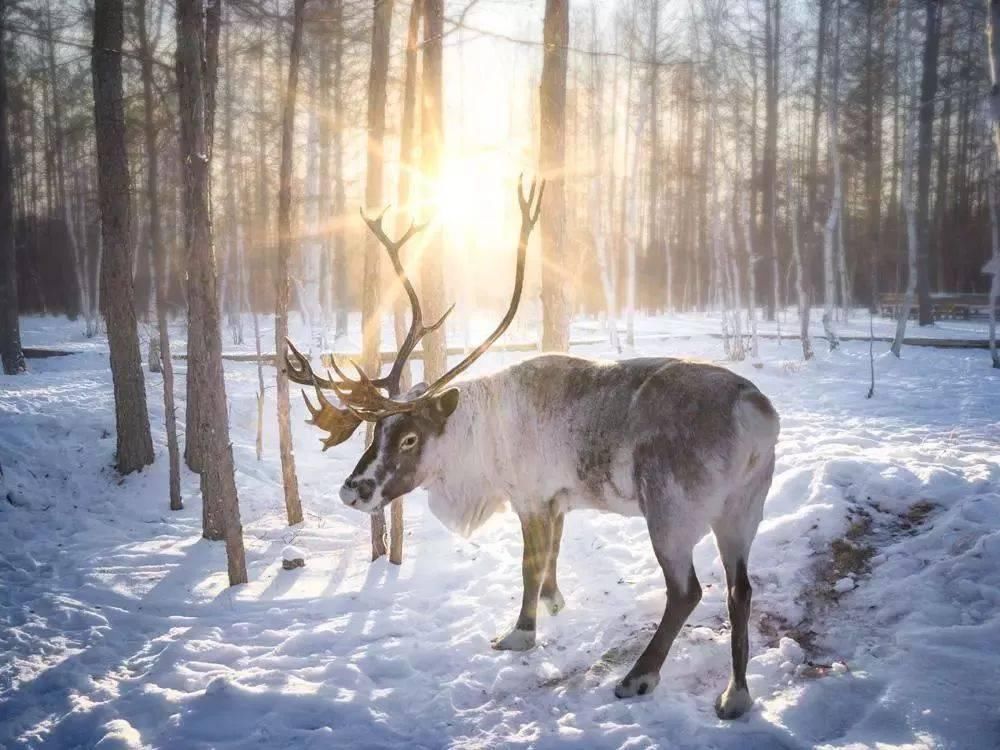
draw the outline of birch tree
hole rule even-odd
[[[365,182],[365,205],[368,211],[382,211],[383,193],[385,118],[390,40],[393,0],[374,0],[371,53],[368,90],[366,175]],[[369,232],[365,237],[362,297],[362,367],[367,372],[378,372],[380,364],[381,319],[380,304],[381,289],[380,278],[380,250],[376,237]],[[372,561],[387,553],[385,514],[380,510],[371,515]],[[369,424],[367,429],[369,441],[373,431]]]
[[[291,218],[293,157],[296,99],[303,32],[305,0],[295,0],[289,58],[288,76],[283,108],[281,154],[278,203],[278,226],[279,244],[277,253],[275,335],[276,362],[283,363],[287,358],[288,314],[290,291],[289,262],[292,240]],[[292,526],[301,523],[303,518],[296,471],[290,419],[289,381],[284,367],[276,366],[276,401],[279,432],[279,446],[287,523]]]
[[[791,229],[791,237],[792,255],[795,272],[795,280],[800,328],[800,339],[804,360],[808,362],[813,356],[809,329],[810,315],[810,309],[805,288],[805,279],[800,242],[799,228],[800,216],[799,206],[793,190],[790,164],[787,169],[786,181],[789,199],[789,221]]]
[[[605,305],[606,323],[611,346],[620,353],[621,349],[618,337],[616,312],[617,304],[615,286],[608,257],[609,233],[603,225],[604,205],[602,190],[601,167],[604,148],[602,133],[603,85],[601,58],[597,53],[599,41],[596,0],[591,0],[590,13],[591,36],[590,79],[590,98],[592,149],[592,170],[589,206],[592,240],[595,248],[600,278]],[[617,105],[613,102],[612,109]]]
[[[564,170],[565,166],[566,95],[569,31],[569,0],[546,0],[543,33],[543,56],[539,103],[540,121],[540,173],[546,181],[546,206],[541,218],[542,256],[542,348],[546,351],[567,351],[569,344],[570,312],[566,286],[565,212],[566,208]]]
[[[441,177],[443,154],[444,122],[443,53],[444,19],[444,0],[423,0],[424,36],[422,62],[421,152],[423,177],[426,185],[436,186]],[[439,224],[435,221],[425,245],[421,266],[421,275],[425,314],[431,319],[439,319],[444,312],[443,235]],[[430,382],[443,374],[447,365],[446,325],[426,335],[422,342],[424,379]]]

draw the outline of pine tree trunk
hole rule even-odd
[[[608,255],[610,232],[604,227],[605,208],[603,196],[601,167],[604,154],[604,143],[602,131],[603,98],[603,79],[600,59],[595,53],[590,59],[591,75],[590,85],[591,145],[592,172],[588,207],[592,239],[594,245],[605,306],[606,322],[610,344],[617,351],[621,351],[617,330],[615,290]],[[592,4],[590,9],[591,39],[591,52],[598,51],[599,37],[597,24],[596,5]],[[612,113],[616,103],[612,102]],[[612,140],[614,135],[612,127]]]
[[[86,255],[86,233],[81,238],[85,247],[80,247],[72,215],[72,208],[66,188],[65,167],[65,141],[62,116],[62,97],[58,87],[57,67],[55,51],[56,34],[52,19],[50,6],[46,4],[46,30],[49,38],[46,42],[46,60],[52,104],[51,110],[52,120],[50,126],[53,151],[47,165],[47,179],[51,181],[48,192],[49,197],[59,209],[73,258],[81,311],[85,318],[85,334],[88,338],[95,335],[97,327],[95,317],[97,313],[95,298],[98,292],[99,276],[88,272],[88,259]],[[43,99],[43,111],[46,106]]]
[[[809,154],[809,164],[807,194],[807,207],[811,232],[818,224],[817,194],[819,181],[818,166],[821,115],[823,111],[822,95],[825,66],[824,60],[826,45],[826,33],[830,0],[818,0],[819,14],[817,30],[816,59],[814,75],[811,117],[812,121]]]
[[[865,163],[864,180],[867,209],[867,225],[866,229],[870,268],[871,294],[869,309],[873,314],[878,310],[879,276],[879,262],[881,251],[881,208],[883,183],[882,152],[884,76],[885,21],[883,11],[874,5],[866,11],[867,35],[866,55],[865,96],[866,100],[864,122],[865,139],[864,150]]]
[[[765,54],[765,127],[763,157],[761,167],[762,199],[762,238],[767,247],[764,266],[765,285],[777,291],[777,264],[773,240],[775,233],[774,229],[776,201],[778,103],[778,78],[779,68],[778,61],[780,37],[780,0],[765,0]],[[776,295],[768,298],[765,313],[768,320],[774,320],[778,302]]]
[[[422,173],[426,185],[436,186],[441,177],[443,150],[443,67],[444,0],[423,0],[424,34],[422,69],[422,104],[421,137]],[[431,229],[425,243],[421,266],[422,294],[424,313],[429,320],[438,320],[445,310],[443,267],[444,246],[442,228],[437,222]],[[423,366],[424,379],[430,382],[442,375],[447,367],[446,344],[446,324],[424,338],[421,345],[424,353]]]
[[[412,0],[408,24],[405,69],[404,76],[400,155],[401,165],[398,184],[398,205],[404,210],[410,205],[411,182],[410,175],[415,165],[416,153],[416,112],[417,66],[420,24],[423,11],[423,0]],[[390,508],[390,534],[389,561],[401,565],[403,556],[404,514],[403,497],[392,501]],[[401,346],[406,334],[406,298],[397,288],[393,295],[393,310],[395,339],[397,348]],[[400,391],[405,393],[409,389],[411,380],[410,365],[405,363],[400,382]]]
[[[567,262],[565,239],[565,212],[566,208],[564,170],[565,159],[566,93],[569,33],[569,0],[546,0],[543,34],[544,48],[540,92],[540,172],[546,180],[545,205],[541,217],[542,259],[542,286],[541,293],[543,312],[542,349],[546,351],[567,351],[569,343],[570,311],[566,278]],[[634,259],[634,248],[628,256]]]
[[[988,337],[989,346],[993,368],[1000,369],[1000,352],[997,347],[996,339],[997,319],[997,304],[1000,299],[1000,210],[997,205],[996,170],[988,181],[987,190],[987,199],[989,206],[991,246],[991,259],[987,264],[983,271],[991,276],[990,290],[988,298],[989,310]]]
[[[1000,296],[1000,205],[1000,192],[996,187],[1000,172],[1000,0],[988,0],[988,7],[987,44],[991,85],[989,100],[989,112],[996,151],[991,178],[989,199],[991,221],[994,271],[992,276],[989,301],[990,309],[990,323],[989,332],[991,356],[994,368],[1000,369],[1000,356],[996,344],[996,311],[997,301]]]
[[[837,277],[835,268],[836,254],[835,240],[841,219],[842,199],[842,178],[839,143],[840,40],[841,30],[841,0],[836,0],[836,28],[834,38],[830,101],[827,112],[828,122],[829,159],[832,176],[830,207],[824,230],[823,251],[824,311],[822,320],[830,351],[836,349],[840,344],[833,326],[834,311],[836,300]]]
[[[210,539],[224,538],[226,543],[229,583],[233,585],[247,582],[247,574],[229,428],[224,375],[222,363],[217,274],[213,249],[213,236],[210,197],[210,151],[207,128],[207,105],[203,65],[205,37],[202,0],[176,0],[177,37],[176,66],[178,80],[181,158],[184,173],[185,239],[190,293],[200,308],[197,333],[203,342],[203,367],[192,371],[190,359],[188,377],[203,378],[194,384],[201,400],[198,429],[203,434],[204,466],[200,476],[203,502],[203,535]]]
[[[14,242],[13,172],[7,122],[8,106],[6,58],[7,53],[6,34],[6,0],[0,0],[0,356],[5,374],[11,375],[23,372],[26,368],[20,337],[16,258],[16,250]]]
[[[991,86],[989,98],[989,110],[997,157],[996,170],[1000,172],[1000,0],[987,0],[988,4],[989,20],[987,28],[987,35],[989,64],[988,68],[990,73]]]
[[[316,200],[319,228],[317,241],[320,255],[318,272],[320,321],[318,344],[322,350],[330,347],[327,334],[334,324],[332,233],[324,224],[329,221],[333,210],[331,175],[331,130],[330,103],[332,69],[331,50],[332,35],[330,12],[331,3],[326,2],[320,11],[322,20],[318,29],[318,95],[317,100],[319,111],[317,134],[318,144],[318,182]]]
[[[129,227],[129,176],[125,135],[121,52],[124,35],[123,0],[98,0],[95,5],[92,69],[101,223],[104,250],[101,265],[101,283],[107,291],[104,311],[106,320],[115,397],[117,437],[116,466],[122,475],[138,470],[154,461],[135,311],[128,237]]]
[[[371,57],[369,76],[367,124],[368,128],[365,205],[369,213],[382,211],[386,97],[393,0],[374,0]],[[378,372],[380,361],[381,319],[380,308],[380,250],[377,239],[370,233],[365,234],[364,270],[362,286],[362,326],[363,332],[362,365],[366,372]],[[381,510],[371,515],[372,561],[387,553],[385,515]]]
[[[902,304],[897,312],[897,326],[891,350],[896,357],[900,357],[907,323],[916,293],[918,270],[918,255],[917,222],[915,204],[912,192],[914,153],[917,141],[917,95],[909,96],[909,111],[905,128],[905,143],[903,147],[903,166],[900,181],[900,199],[906,219],[906,235],[907,285]],[[915,80],[915,53],[911,50],[906,55],[906,63],[903,85],[912,86]],[[912,11],[910,5],[905,5],[905,35],[909,36],[912,31]]]
[[[336,228],[333,238],[333,252],[334,304],[336,308],[335,337],[347,336],[348,320],[348,297],[346,243],[343,229],[346,205],[346,197],[344,183],[343,152],[344,112],[345,107],[343,77],[344,39],[346,35],[343,22],[343,0],[332,0],[332,16],[331,25],[334,33],[333,86],[334,109],[333,120],[334,196],[333,215],[336,221]]]
[[[168,328],[166,250],[163,243],[159,196],[159,162],[155,121],[153,86],[153,51],[150,46],[146,21],[146,0],[136,0],[135,9],[138,32],[143,91],[144,141],[146,164],[146,183],[149,220],[150,248],[152,255],[154,293],[158,331],[159,355],[163,378],[165,422],[168,448],[169,472],[169,501],[171,510],[183,509],[180,487],[179,447],[176,422],[173,369]]]
[[[660,111],[658,97],[658,62],[659,0],[650,0],[650,15],[647,44],[649,56],[648,77],[648,103],[650,111],[650,134],[649,169],[647,193],[647,236],[648,280],[656,290],[661,286],[660,268],[662,255],[660,237],[660,213],[658,205],[661,166],[658,162],[659,156],[659,121]],[[659,307],[659,297],[654,293],[650,298],[651,306],[654,310]]]
[[[294,0],[293,28],[290,46],[288,77],[282,122],[282,138],[278,204],[278,228],[279,240],[276,277],[275,349],[278,364],[284,362],[287,354],[288,314],[290,293],[289,262],[292,240],[291,215],[293,158],[295,109],[303,31],[305,0]],[[279,446],[287,521],[289,525],[300,524],[303,519],[295,462],[290,419],[289,381],[284,367],[276,366],[276,399],[279,433]]]
[[[930,217],[929,212],[931,166],[933,145],[933,129],[938,77],[937,73],[940,17],[940,3],[936,0],[925,0],[926,18],[926,32],[923,56],[919,118],[918,150],[917,203],[916,209],[918,226],[917,269],[917,290],[919,302],[919,324],[923,326],[934,323],[930,297],[929,270]]]

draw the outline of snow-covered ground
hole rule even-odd
[[[168,511],[160,375],[146,375],[158,460],[148,471],[121,479],[113,473],[114,411],[105,343],[81,338],[82,323],[28,317],[22,321],[24,344],[77,350],[73,356],[31,361],[27,376],[0,378],[0,456],[9,497],[0,502],[0,747],[129,748],[551,747],[770,748],[852,747],[999,748],[1000,742],[1000,379],[983,350],[905,349],[902,361],[878,352],[876,397],[868,401],[868,345],[854,342],[802,364],[797,342],[762,341],[762,367],[734,365],[771,397],[783,418],[776,475],[749,568],[755,590],[749,687],[758,700],[747,717],[730,723],[717,720],[711,704],[727,679],[730,656],[721,567],[711,537],[697,547],[696,564],[706,594],[673,648],[655,694],[618,702],[611,688],[641,650],[663,610],[664,587],[641,521],[583,512],[569,515],[560,560],[560,583],[569,605],[559,616],[541,618],[539,647],[527,653],[492,652],[488,641],[513,621],[520,598],[520,530],[512,514],[497,516],[468,540],[452,536],[428,511],[420,492],[407,499],[405,564],[369,563],[367,518],[341,505],[336,491],[361,451],[361,435],[323,454],[300,401],[293,401],[297,461],[307,519],[299,529],[284,526],[272,391],[268,395],[264,461],[254,459],[256,365],[227,361],[227,388],[251,583],[227,589],[223,545],[202,540],[196,476],[184,475],[185,511]],[[635,352],[720,359],[719,320],[688,317],[640,319]],[[985,326],[955,322],[936,325],[934,335],[981,337]],[[291,543],[305,554],[305,568],[282,571],[281,551]],[[525,354],[493,353],[476,365],[480,371],[502,366]],[[594,338],[597,324],[580,322],[573,338]],[[578,354],[608,355],[607,345],[587,345]],[[868,318],[857,314],[849,325],[866,334]]]

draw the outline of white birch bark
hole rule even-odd
[[[600,68],[601,60],[596,54],[591,59],[591,114],[592,158],[593,169],[589,194],[589,211],[591,222],[591,231],[596,254],[605,305],[607,330],[610,344],[618,352],[622,352],[618,336],[616,314],[617,299],[608,261],[608,234],[605,230],[603,219],[604,213],[601,169],[603,150],[602,126],[603,84],[602,72]],[[596,2],[591,2],[591,16],[592,47],[595,51],[598,47],[597,19]]]
[[[306,224],[306,238],[302,247],[300,276],[296,279],[303,319],[309,330],[309,338],[311,350],[321,350],[324,344],[323,323],[320,295],[320,278],[324,245],[322,237],[321,224],[319,172],[319,125],[316,113],[312,112],[309,123],[306,156],[306,197],[305,202]]]
[[[730,291],[730,312],[733,322],[734,335],[738,343],[740,355],[738,359],[742,360],[746,357],[745,342],[742,327],[742,302],[741,287],[742,281],[737,260],[737,248],[735,219],[731,216],[726,222],[728,232],[727,236],[728,248],[726,254],[726,259],[729,271]],[[753,357],[757,358],[756,348]]]
[[[786,178],[788,193],[793,261],[796,278],[796,291],[800,328],[800,338],[804,360],[808,361],[813,355],[809,330],[809,324],[810,310],[805,290],[802,258],[799,235],[799,209],[797,201],[793,200],[794,196],[790,165],[786,171]]]
[[[839,155],[837,123],[835,104],[831,104],[828,114],[829,130],[829,152],[833,175],[833,193],[830,210],[825,226],[823,250],[824,274],[824,304],[823,325],[831,350],[836,349],[839,344],[833,324],[836,296],[837,277],[835,271],[835,237],[840,219],[842,185]]]
[[[837,262],[840,293],[840,299],[842,310],[842,320],[846,323],[849,318],[849,314],[852,303],[852,292],[846,264],[846,256],[844,242],[844,216],[843,193],[841,189],[841,202],[837,232]]]
[[[740,203],[741,223],[744,229],[747,258],[749,292],[747,307],[748,321],[751,337],[751,355],[753,360],[759,360],[759,342],[755,302],[756,298],[756,281],[755,266],[758,260],[753,243],[753,235],[749,212],[749,197],[745,194]]]
[[[641,150],[641,141],[647,118],[647,110],[643,106],[643,113],[637,126],[634,142],[632,177],[630,181],[632,189],[632,197],[629,203],[629,213],[632,218],[627,224],[637,228],[635,236],[626,239],[626,311],[626,344],[634,348],[635,342],[636,265],[638,248],[642,243],[644,223],[640,214],[638,188],[641,181],[640,174],[639,157]]]

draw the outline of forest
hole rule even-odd
[[[975,747],[992,732],[987,685],[1000,653],[1000,488],[997,318],[1000,313],[1000,0],[0,0],[0,623],[0,747],[400,746],[453,747]],[[736,537],[713,515],[687,549],[662,548],[647,492],[711,499],[715,471],[735,485],[761,488],[738,565],[727,557]],[[764,415],[712,426],[727,388],[759,395]],[[758,432],[744,477],[715,468],[751,421]],[[513,629],[494,639],[485,613],[511,607],[521,580],[524,600]],[[672,459],[661,486],[641,473],[652,434]],[[554,579],[562,539],[561,575],[581,607],[535,626],[537,604],[556,615],[567,603]],[[648,362],[693,372],[656,397]],[[730,685],[713,703],[705,684],[728,679]],[[901,588],[926,589],[926,602],[910,601]],[[770,455],[766,479],[750,470]]]

